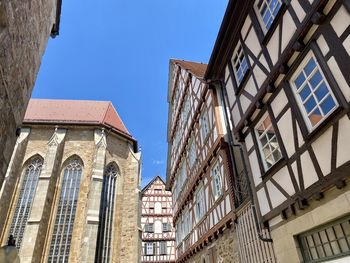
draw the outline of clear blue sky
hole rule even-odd
[[[100,1],[84,0],[63,0],[60,34],[56,39],[50,39],[32,96],[34,98],[103,100],[113,101],[112,102],[129,130],[142,148],[143,159],[142,186],[146,185],[153,176],[160,175],[165,179],[167,152],[166,132],[167,126],[167,86],[169,63],[170,57],[208,63],[227,4],[228,0],[139,0],[104,0]]]

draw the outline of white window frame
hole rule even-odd
[[[204,109],[204,110],[200,118],[200,128],[202,140],[203,144],[204,142],[208,136],[210,132],[209,117],[208,109]]]
[[[163,227],[161,228],[163,228],[163,232],[171,232],[171,224],[169,223],[163,223]]]
[[[271,0],[270,2],[267,0],[255,0],[254,7],[256,15],[259,21],[261,27],[265,35],[271,27],[271,26],[273,22],[276,18],[282,6],[282,1],[280,0]],[[266,24],[264,20],[260,11],[261,11],[261,7],[263,7],[265,4],[267,9],[270,14],[270,18],[269,21],[271,21],[270,25]],[[274,2],[272,1],[276,1],[277,4],[272,11],[270,4]],[[258,1],[262,1],[263,2],[259,10],[258,3],[260,2]],[[278,8],[277,13],[275,13],[273,12]]]
[[[148,257],[149,256],[155,255],[154,242],[146,242],[145,245],[145,253]]]
[[[200,186],[196,192],[195,198],[196,196],[195,205],[195,210],[196,218],[196,222],[199,222],[203,217],[205,213],[205,199],[204,201],[205,196],[204,191],[204,187],[202,186]]]
[[[196,143],[194,138],[193,137],[190,141],[188,152],[188,156],[190,168],[192,169],[194,166],[196,162],[197,157],[196,150]]]
[[[249,69],[248,58],[245,53],[243,49],[243,47],[240,41],[239,40],[235,48],[231,61],[237,85],[238,87],[242,82]],[[240,58],[243,54],[243,59],[241,60]],[[240,77],[241,73],[243,75]],[[238,68],[238,69],[236,68],[237,66]],[[245,65],[244,63],[245,60]],[[236,63],[235,61],[236,59]]]
[[[325,76],[320,66],[316,57],[311,50],[305,57],[302,62],[295,71],[291,77],[290,81],[290,85],[292,86],[293,93],[300,109],[302,113],[303,117],[309,131],[310,132],[317,128],[323,121],[339,107],[339,104]],[[317,124],[313,126],[309,118],[309,114],[307,111],[299,94],[302,89],[306,84],[311,88],[311,92],[309,96],[305,100],[306,102],[312,95],[316,103],[316,105],[311,112],[314,112],[317,108],[321,112],[322,118]],[[315,95],[315,91],[311,87],[311,83],[309,82],[316,72],[318,70],[322,78],[322,79],[318,84],[315,89],[316,90],[320,85],[323,81],[328,89],[328,94],[323,97],[319,102],[318,98]],[[298,77],[303,69],[308,63],[313,57],[316,64],[315,68],[306,79],[298,90],[297,86],[296,86],[295,82]],[[335,106],[326,114],[324,114],[322,109],[320,105],[327,97],[331,96],[335,104]],[[304,73],[306,75],[305,70]]]
[[[280,158],[275,160],[275,156],[274,158],[273,153],[275,150],[270,152],[272,153],[269,156],[272,156],[274,162],[271,165],[271,167],[268,167],[267,158],[263,150],[265,147],[267,145],[270,147],[270,142],[273,140],[268,138],[267,143],[268,144],[263,145],[262,144],[261,140],[266,134],[270,127],[274,130],[274,127],[273,127],[271,118],[268,113],[265,113],[259,122],[255,127],[254,131],[257,139],[261,157],[265,170],[266,171],[268,170],[276,164],[279,160],[283,158],[282,155],[281,149],[275,132],[274,138],[276,139],[277,145],[276,149],[278,150],[280,154]],[[259,135],[258,131],[258,127],[269,117],[271,122],[269,126],[265,128],[263,134]]]
[[[221,169],[219,161],[216,161],[216,162],[212,168],[211,172],[212,178],[212,186],[214,198],[214,200],[217,200],[223,193],[223,183]]]

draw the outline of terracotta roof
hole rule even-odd
[[[194,75],[199,78],[204,78],[205,73],[207,68],[207,64],[202,63],[194,62],[189,61],[172,59],[171,61],[175,64],[176,64],[192,73]]]
[[[95,101],[73,100],[62,100],[40,99],[30,99],[24,119],[24,123],[54,123],[77,124],[93,124],[102,125],[113,128],[122,133],[131,137],[130,133],[125,126],[111,102],[107,101]]]

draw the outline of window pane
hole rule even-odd
[[[330,94],[321,104],[321,106],[322,110],[325,115],[329,112],[336,106],[335,102]]]
[[[315,89],[317,86],[321,81],[323,79],[319,71],[317,70],[316,72],[310,80],[310,83],[313,89]]]
[[[325,95],[329,94],[328,93],[328,88],[324,82],[318,87],[318,88],[315,92],[316,96],[319,102],[320,101],[325,97]]]
[[[309,119],[310,121],[313,126],[317,124],[322,118],[322,115],[319,109],[317,108],[312,112],[314,113],[310,114]]]
[[[305,73],[301,72],[298,77],[297,77],[295,81],[295,86],[296,84],[297,88],[300,88],[303,83],[304,83],[306,79],[304,74]]]
[[[308,113],[312,111],[315,107],[316,106],[316,102],[313,96],[311,97],[306,101],[305,106],[306,110]]]
[[[304,70],[306,74],[306,75],[310,75],[313,70],[316,67],[316,63],[314,59],[315,58],[311,58],[310,60],[304,68]]]
[[[300,96],[303,102],[304,102],[311,93],[311,91],[309,85],[306,84],[302,90],[300,92]]]

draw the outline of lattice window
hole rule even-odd
[[[78,159],[72,159],[65,168],[64,170],[61,189],[59,197],[58,204],[52,237],[50,246],[48,262],[68,262],[70,250],[73,229],[79,192],[81,176],[83,167],[81,161]]]
[[[196,220],[197,222],[200,221],[203,216],[205,212],[204,194],[204,191],[202,186],[197,190],[195,203],[196,213]]]
[[[279,11],[281,7],[281,0],[257,0],[254,5],[257,15],[258,18],[264,32],[267,32],[271,26]]]
[[[188,156],[189,160],[189,164],[192,169],[195,163],[197,158],[196,153],[196,146],[194,138],[192,138],[190,143]]]
[[[293,90],[306,122],[310,130],[314,129],[317,126],[337,108],[338,104],[335,97],[330,88],[314,56],[311,51],[306,57],[294,74],[291,79],[291,83]]]
[[[203,144],[208,135],[210,130],[209,125],[209,119],[208,112],[209,111],[205,110],[204,111],[200,118],[200,127],[202,140]]]
[[[111,251],[112,247],[111,243],[112,241],[114,212],[115,200],[116,184],[119,171],[118,167],[113,164],[109,164],[104,173],[102,191],[101,196],[100,209],[99,222],[98,235],[96,247],[96,256],[95,258],[96,262],[107,263],[111,261]]]
[[[245,54],[244,55],[244,51],[240,41],[239,41],[235,49],[232,59],[232,63],[234,71],[237,84],[238,85],[241,83],[249,67],[247,58]]]
[[[162,255],[166,255],[167,253],[167,241],[160,241],[159,244],[159,254]]]
[[[267,170],[275,164],[276,162],[282,158],[280,147],[277,140],[276,134],[271,121],[270,117],[267,113],[262,119],[262,120],[255,129],[256,135],[258,139],[259,146],[261,154],[265,169]]]
[[[214,198],[215,200],[219,198],[222,194],[223,190],[222,180],[222,176],[220,170],[219,162],[216,162],[211,172],[212,176],[212,185]]]
[[[24,233],[31,210],[33,201],[37,186],[39,177],[42,169],[43,162],[41,158],[34,158],[31,162],[26,169],[24,173],[20,191],[14,214],[11,225],[9,234],[12,234],[16,240],[16,245],[18,249],[20,249]]]
[[[304,262],[319,262],[344,257],[349,257],[350,261],[350,216],[341,219],[303,234],[299,235],[298,238],[301,250],[304,258]]]

